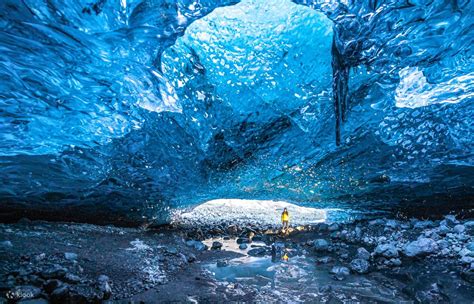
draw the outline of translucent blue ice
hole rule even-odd
[[[471,1],[378,1],[230,0],[3,0],[0,5],[0,202],[2,209],[23,208],[48,212],[67,207],[73,216],[85,218],[92,215],[162,218],[168,208],[191,205],[215,198],[281,199],[309,205],[383,208],[438,203],[463,205],[474,193],[473,98],[474,94],[473,5]],[[338,120],[335,114],[334,100],[347,101],[346,115]],[[335,145],[336,121],[340,122],[341,145]],[[334,91],[333,73],[339,77],[338,90]]]

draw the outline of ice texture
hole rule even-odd
[[[473,125],[474,63],[472,1],[344,1],[270,0],[2,0],[0,4],[0,198],[2,216],[9,217],[12,210],[31,211],[31,215],[81,219],[108,218],[112,221],[167,220],[170,209],[222,198],[285,200],[310,206],[362,208],[367,211],[399,205],[406,206],[444,204],[455,206],[471,203],[474,192]]]

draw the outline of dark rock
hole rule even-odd
[[[368,273],[369,269],[369,265],[370,266],[367,260],[363,259],[353,259],[350,264],[351,270],[357,273],[362,274]]]
[[[239,245],[239,249],[243,250],[247,249],[248,245],[247,247],[247,244],[244,243]]]
[[[79,283],[81,280],[82,279],[78,276],[71,273],[67,273],[64,278],[64,281],[70,283],[74,283],[72,284]]]
[[[222,248],[223,244],[221,242],[215,241],[212,244],[212,245],[211,249],[214,250],[220,250]]]
[[[474,269],[472,268],[465,270],[462,272],[461,273],[461,278],[468,282],[473,283],[474,283]]]
[[[236,241],[238,245],[239,244],[250,243],[251,242],[249,238],[246,238],[242,237],[240,239],[239,237]]]
[[[369,182],[372,183],[390,183],[391,180],[389,176],[385,174],[381,174],[381,175],[376,176],[370,179]]]
[[[249,254],[247,255],[254,256],[264,256],[266,253],[266,249],[262,247],[260,247],[252,249],[247,252]]]
[[[340,225],[336,223],[333,223],[329,225],[328,230],[332,232],[337,231],[340,229]]]
[[[54,290],[63,285],[63,284],[60,280],[54,279],[50,279],[44,283],[43,288],[48,294],[52,293]]]
[[[50,296],[51,302],[52,304],[56,303],[60,304],[68,302],[69,292],[69,287],[66,285],[62,285],[64,286],[59,287],[52,292]]]
[[[40,274],[43,278],[48,279],[62,279],[65,275],[67,273],[67,269],[64,268],[58,265],[54,265],[54,266],[44,271]]]
[[[328,231],[329,225],[325,223],[321,223],[317,226],[317,230],[321,232],[323,232]]]

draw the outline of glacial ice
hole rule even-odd
[[[220,198],[283,200],[319,208],[344,207],[371,210],[424,205],[470,205],[474,191],[473,122],[473,5],[470,1],[429,1],[205,0],[108,0],[5,0],[0,2],[0,173],[1,216],[7,218],[28,212],[30,216],[111,221],[165,220],[172,209]],[[340,126],[341,144],[336,146],[336,120]]]

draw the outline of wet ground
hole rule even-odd
[[[81,303],[106,301],[160,303],[216,303],[242,302],[259,303],[284,302],[329,303],[474,303],[474,222],[466,219],[460,221],[450,216],[444,219],[431,221],[415,220],[363,220],[342,224],[319,223],[295,227],[287,234],[283,234],[274,225],[251,223],[238,225],[223,223],[197,227],[168,226],[150,230],[65,223],[31,222],[25,219],[18,224],[0,224],[0,288],[2,301],[14,302],[35,299],[36,303],[48,302],[59,303]]]

